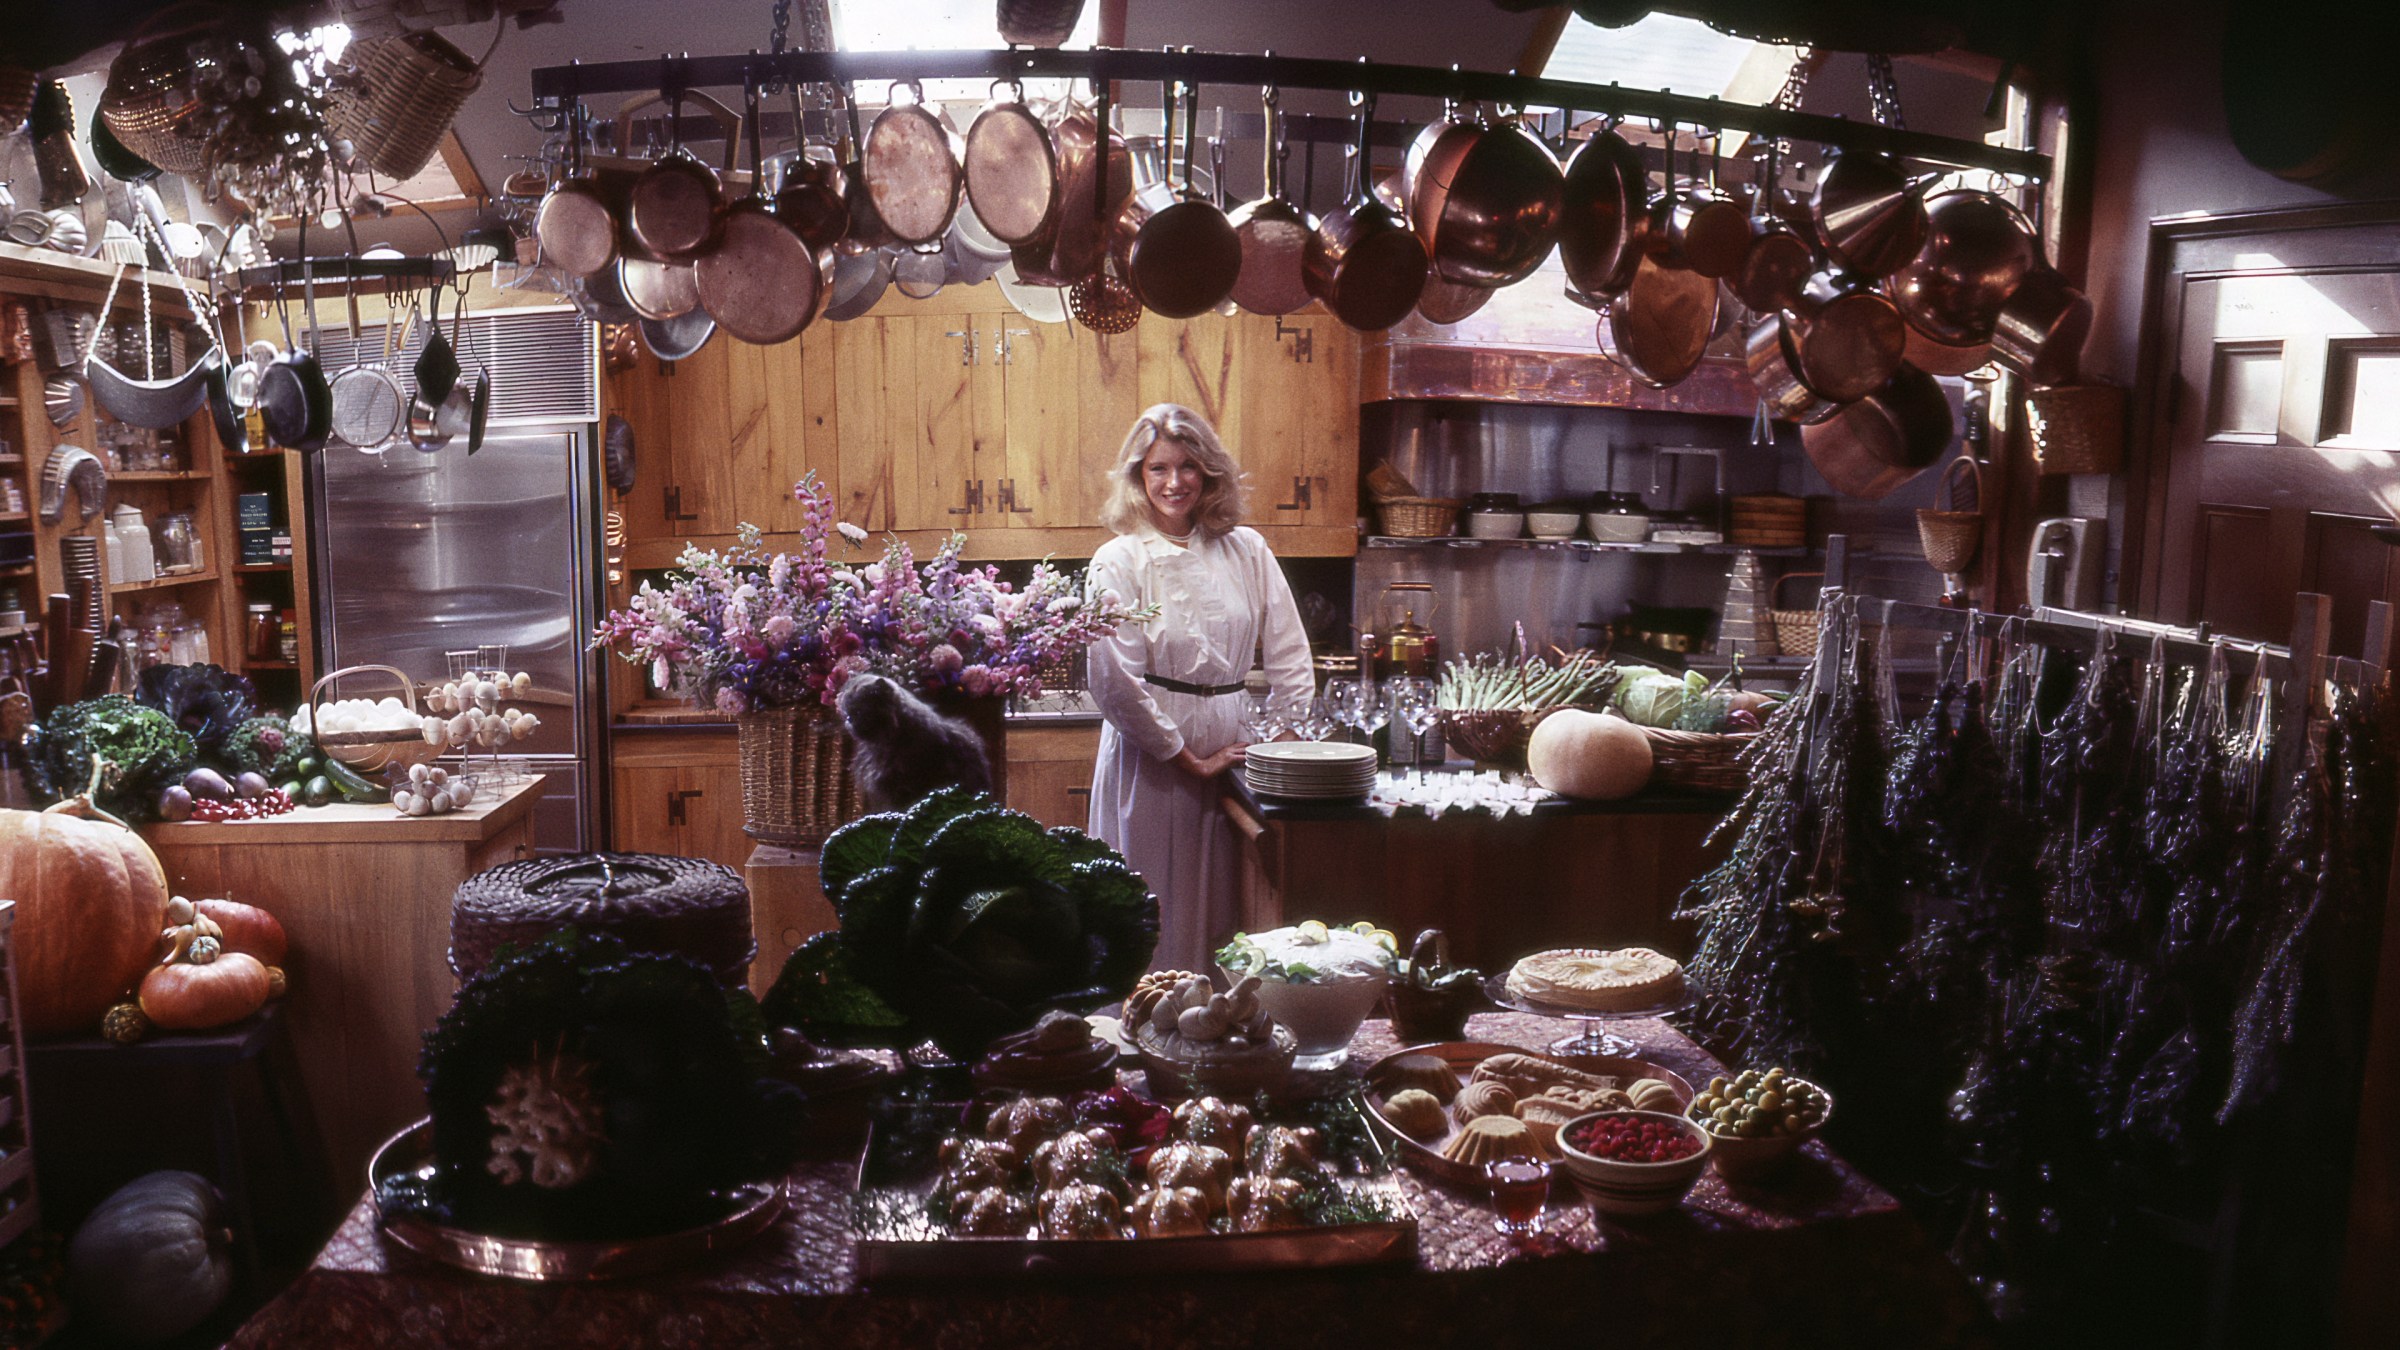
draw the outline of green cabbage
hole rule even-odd
[[[1709,690],[1706,677],[1694,671],[1679,677],[1645,667],[1627,667],[1621,675],[1611,701],[1628,720],[1638,725],[1663,728],[1673,728],[1684,713],[1687,700],[1700,698]]]
[[[1030,1027],[1049,1010],[1087,1011],[1122,998],[1146,969],[1158,935],[1158,901],[1115,851],[1075,829],[1051,829],[975,794],[946,788],[902,812],[868,816],[834,833],[820,852],[820,879],[840,918],[839,930],[818,935],[793,953],[763,1004],[768,1018],[826,1044],[904,1047],[930,1039],[955,1058],[977,1057],[996,1039]]]

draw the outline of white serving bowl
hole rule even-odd
[[[1469,511],[1464,517],[1467,534],[1474,538],[1492,540],[1507,540],[1519,538],[1524,534],[1526,515],[1522,512],[1498,511]]]
[[[1572,538],[1582,521],[1582,513],[1534,511],[1527,513],[1526,522],[1528,531],[1536,538],[1550,540],[1560,540]]]
[[[1557,1143],[1562,1167],[1595,1210],[1618,1215],[1654,1214],[1675,1208],[1709,1164],[1713,1153],[1723,1142],[1684,1116],[1655,1112],[1613,1110],[1579,1116],[1560,1126]],[[1569,1141],[1570,1132],[1603,1115],[1636,1117],[1672,1124],[1700,1142],[1700,1149],[1689,1156],[1665,1162],[1646,1163],[1611,1160],[1577,1150]]]
[[[1588,512],[1585,518],[1586,527],[1595,541],[1607,543],[1643,543],[1648,537],[1650,522],[1648,516],[1606,512]]]
[[[1262,977],[1256,991],[1262,1008],[1272,1020],[1293,1032],[1301,1059],[1336,1056],[1345,1051],[1361,1025],[1383,999],[1390,978],[1380,975],[1354,975],[1311,983],[1290,983]],[[1224,972],[1229,981],[1239,979],[1233,972]]]

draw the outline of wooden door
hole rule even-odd
[[[792,489],[811,470],[828,489],[839,488],[838,424],[834,405],[832,344],[827,325],[802,338],[766,347],[730,341],[710,345],[727,347],[730,447],[737,520],[754,524],[772,535],[798,531],[803,517]]]
[[[1073,324],[1051,325],[1006,315],[989,316],[990,340],[985,349],[999,365],[1005,405],[999,476],[994,481],[989,523],[1014,529],[1075,527],[1096,523],[1091,448],[1095,436],[1104,436],[1105,410],[1085,407],[1091,392],[1079,350],[1091,347],[1098,336]]]
[[[1233,361],[1237,374],[1236,395],[1253,495],[1250,517],[1259,526],[1351,526],[1355,520],[1359,405],[1357,335],[1330,316],[1321,314],[1284,318],[1244,316],[1236,323]]]
[[[756,391],[745,393],[746,406],[738,412],[733,405],[731,349],[742,345],[729,341],[711,341],[686,360],[656,363],[658,382],[654,390],[665,431],[667,474],[665,513],[676,536],[729,535],[738,523],[736,456],[742,452],[732,447],[734,427],[751,423]]]
[[[2392,525],[2400,491],[2400,271],[2288,271],[2193,279],[2184,287],[2171,394],[2160,604],[2167,617],[2209,625],[2232,636],[2279,641],[2288,636],[2295,592],[2323,592],[2334,599],[2333,650],[2358,652],[2370,600],[2400,600],[2400,552],[2373,533]]]
[[[616,737],[612,745],[613,774],[612,839],[615,850],[704,858],[738,869],[746,865],[753,843],[742,831],[743,809],[735,737],[731,732],[672,731]]]

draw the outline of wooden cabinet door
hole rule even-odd
[[[1067,826],[1082,830],[1087,826],[1093,766],[1090,762],[1043,761],[1012,764],[1009,774],[1008,807],[1032,816],[1048,827]]]
[[[994,485],[992,521],[1016,529],[1097,527],[1107,488],[1105,479],[1127,431],[1143,406],[1133,334],[1105,336],[1076,325],[1049,325],[994,315],[991,350],[1000,356],[1005,398],[1004,469]]]
[[[1240,453],[1251,477],[1251,520],[1258,526],[1349,526],[1355,521],[1359,409],[1357,335],[1327,314],[1277,318],[1245,315],[1235,322],[1229,363],[1235,372],[1231,397],[1241,430]]]
[[[739,768],[715,742],[731,742],[729,736],[688,747],[668,744],[620,755],[613,779],[612,837],[616,850],[704,858],[738,869],[746,865],[753,843],[744,832]]]
[[[964,316],[897,315],[859,319],[838,327],[835,338],[836,411],[845,445],[838,467],[842,518],[870,530],[954,530],[998,523],[991,480],[1002,477],[1004,422],[1000,367],[987,363],[972,319]]]
[[[731,461],[737,521],[755,524],[770,535],[798,531],[803,516],[792,489],[811,470],[828,489],[839,489],[838,428],[834,405],[832,344],[827,324],[798,339],[766,347],[727,340],[710,346],[726,348]]]
[[[735,455],[729,452],[738,415],[732,404],[730,351],[740,343],[713,340],[686,360],[652,364],[658,378],[650,396],[658,401],[666,441],[663,460],[645,453],[641,458],[666,464],[666,511],[673,534],[680,536],[732,534],[738,522]]]

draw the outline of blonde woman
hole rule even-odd
[[[1159,404],[1146,411],[1129,431],[1110,480],[1101,519],[1118,535],[1094,554],[1088,582],[1092,594],[1112,593],[1128,607],[1157,606],[1156,618],[1123,627],[1089,649],[1089,687],[1105,720],[1091,792],[1089,832],[1121,851],[1161,900],[1161,934],[1154,967],[1207,971],[1213,951],[1239,927],[1238,864],[1232,833],[1219,805],[1220,775],[1243,759],[1244,679],[1259,651],[1278,715],[1295,716],[1313,696],[1312,656],[1289,585],[1263,537],[1241,523],[1245,496],[1239,468],[1204,417],[1178,404]]]

